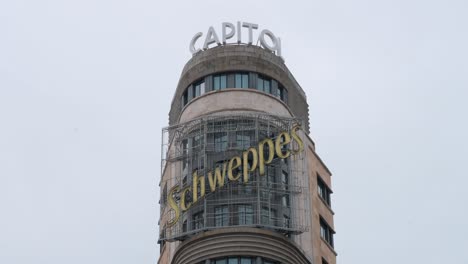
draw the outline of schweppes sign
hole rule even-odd
[[[260,176],[265,176],[265,166],[271,163],[275,157],[284,159],[302,152],[304,148],[303,142],[296,132],[301,129],[299,125],[295,125],[290,132],[281,132],[274,141],[272,138],[266,138],[259,142],[257,146],[248,148],[241,155],[233,157],[228,161],[208,172],[207,175],[198,175],[198,171],[194,171],[192,177],[193,185],[182,188],[176,186],[171,189],[168,195],[168,202],[175,215],[173,219],[169,220],[166,226],[170,227],[176,224],[179,219],[182,212],[186,211],[195,203],[204,197],[208,193],[204,185],[208,179],[209,188],[208,192],[215,192],[217,188],[223,187],[225,183],[226,175],[228,180],[233,182],[237,181],[241,181],[246,185],[249,181],[249,175],[257,169]],[[294,140],[297,144],[297,149],[283,147],[293,143]],[[177,192],[181,198],[178,204],[175,200],[174,196]],[[190,192],[192,198],[190,202],[186,198]],[[242,172],[238,171],[242,165]]]

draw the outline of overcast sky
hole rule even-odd
[[[261,29],[268,28],[282,39],[282,52],[288,66],[308,96],[312,138],[316,141],[317,151],[333,173],[332,207],[335,212],[336,248],[339,263],[350,264],[439,263],[468,263],[468,199],[466,167],[468,163],[468,51],[468,1],[395,0],[319,1],[193,1],[182,3],[171,1],[114,0],[42,1],[0,1],[0,263],[30,264],[51,263],[94,263],[131,264],[156,263],[159,254],[158,227],[161,128],[167,126],[169,107],[183,66],[191,56],[187,45],[196,32],[206,32],[211,24],[219,33],[221,22],[244,21],[258,23]]]

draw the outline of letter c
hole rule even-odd
[[[191,53],[194,54],[200,51],[202,49],[198,48],[195,48],[195,42],[204,34],[201,32],[197,32],[199,33],[195,34],[190,43],[189,48]]]

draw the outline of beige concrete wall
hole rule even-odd
[[[305,150],[307,154],[307,159],[309,179],[309,185],[311,202],[310,206],[311,214],[311,232],[309,233],[313,250],[314,263],[322,263],[322,257],[330,264],[336,264],[336,251],[325,241],[320,237],[320,215],[330,226],[335,231],[333,217],[334,213],[330,207],[319,197],[318,190],[317,173],[331,189],[331,174],[315,152],[310,144]]]
[[[194,99],[188,104],[184,108],[182,112],[178,123],[181,123],[189,121],[199,117],[211,114],[224,114],[228,113],[233,114],[240,111],[245,112],[255,112],[266,113],[286,117],[293,117],[288,107],[280,100],[268,94],[251,89],[232,88],[216,91],[212,91]]]

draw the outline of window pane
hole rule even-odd
[[[227,262],[227,260],[226,259],[220,259],[222,260],[217,260],[216,259],[215,264],[226,264]]]
[[[205,83],[204,82],[200,84],[200,95],[203,95],[205,92]]]
[[[235,74],[235,88],[242,88],[242,75],[240,74]]]
[[[221,89],[223,89],[227,87],[226,84],[226,75],[221,75],[223,76],[220,76],[221,81],[220,86]]]
[[[216,76],[213,78],[214,90],[219,90],[220,88],[220,77],[218,76]]]
[[[229,221],[229,214],[228,207],[226,206],[222,206],[218,207],[215,207],[215,226],[227,226]]]
[[[263,89],[263,79],[260,78],[262,77],[258,77],[257,84],[257,88],[258,90],[263,91],[264,87]]]
[[[252,205],[239,205],[239,210],[238,214],[239,220],[238,218],[239,225],[249,225],[253,224],[254,217],[253,212]]]
[[[270,82],[269,80],[265,80],[264,83],[264,91],[267,93],[271,93],[270,88]]]
[[[252,263],[252,258],[241,258],[241,264],[252,264],[253,262]]]
[[[238,264],[238,258],[229,258],[228,263],[229,264]]]
[[[249,78],[247,77],[250,75],[246,74],[243,74],[242,77],[242,88],[248,88],[248,82]]]
[[[219,152],[224,151],[227,149],[227,134],[224,132],[220,132],[222,133],[215,133],[214,138],[215,147],[215,151]]]

